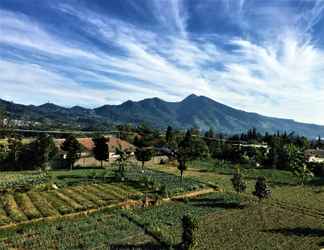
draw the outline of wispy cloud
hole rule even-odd
[[[271,4],[261,5],[252,1],[207,1],[191,4],[187,1],[176,0],[162,1],[148,1],[156,22],[143,25],[135,24],[116,15],[112,16],[80,4],[74,6],[61,2],[50,7],[48,11],[69,19],[74,26],[60,30],[52,23],[47,23],[33,16],[0,7],[0,53],[4,55],[0,59],[0,71],[6,72],[0,75],[1,97],[27,103],[40,103],[47,99],[66,105],[80,104],[92,106],[108,103],[119,103],[128,99],[137,100],[148,97],[157,96],[172,101],[179,100],[189,94],[194,93],[208,96],[226,104],[267,115],[286,117],[308,122],[324,123],[322,114],[324,87],[322,80],[324,76],[324,52],[321,46],[321,39],[315,35],[322,20],[324,5],[322,1],[300,2],[296,5],[275,1]],[[132,8],[143,15],[140,5],[132,1]],[[218,14],[223,18],[213,22]],[[219,12],[205,12],[208,8]]]

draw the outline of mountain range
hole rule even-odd
[[[269,117],[232,108],[204,96],[191,95],[179,102],[169,102],[156,98],[145,99],[141,101],[127,101],[119,105],[105,105],[97,108],[91,109],[75,106],[71,108],[62,107],[51,103],[47,103],[39,106],[17,104],[0,99],[0,107],[8,112],[11,118],[22,121],[33,121],[39,124],[66,125],[83,129],[101,129],[114,124],[122,124],[126,123],[135,124],[145,123],[158,128],[165,128],[169,125],[176,128],[183,129],[195,127],[205,130],[212,128],[218,132],[230,134],[245,132],[252,127],[256,128],[260,132],[266,132],[273,133],[280,131],[292,132],[312,138],[319,136],[324,136],[324,126],[302,123],[289,119],[285,119]]]

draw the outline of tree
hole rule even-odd
[[[205,132],[205,138],[210,139],[211,139],[215,138],[215,134],[212,128],[209,129],[209,130]]]
[[[33,149],[34,147],[35,162],[35,166],[37,166],[44,170],[48,167],[49,167],[49,162],[57,155],[58,151],[56,147],[52,137],[47,135],[45,135],[38,137],[32,144]]]
[[[45,135],[41,135],[30,143],[22,146],[21,151],[18,157],[18,164],[20,168],[25,170],[30,169],[34,169],[39,168],[42,170],[46,170],[49,166],[49,162],[53,160],[57,156],[58,151],[51,136]]]
[[[0,108],[0,129],[6,128],[8,124],[8,114],[1,106]]]
[[[265,177],[261,177],[263,176],[259,177],[258,176],[255,186],[255,190],[253,193],[253,195],[257,197],[259,202],[259,211],[261,219],[262,220],[264,224],[263,227],[265,227],[266,222],[263,211],[263,206],[261,206],[261,202],[262,200],[270,197],[271,195],[271,191],[266,182],[266,181]]]
[[[138,161],[142,162],[142,170],[144,170],[144,166],[145,162],[150,161],[152,158],[153,154],[153,150],[150,148],[137,148],[135,152],[135,156],[137,160]]]
[[[115,154],[119,156],[118,157],[115,162],[118,168],[117,171],[117,177],[123,181],[125,177],[125,170],[127,163],[128,160],[130,156],[131,155],[120,147],[117,147],[116,150]]]
[[[196,219],[190,215],[184,215],[182,219],[182,226],[183,230],[182,237],[182,248],[180,249],[187,250],[194,249],[197,245],[196,232],[198,227],[198,223]]]
[[[66,152],[66,156],[65,158],[69,165],[71,170],[72,170],[73,167],[75,162],[81,157],[82,146],[78,141],[73,135],[69,135],[65,140],[61,147],[62,150]]]
[[[288,144],[285,148],[287,156],[287,161],[289,170],[298,178],[300,179],[300,184],[303,185],[305,180],[307,176],[311,176],[311,172],[307,167],[306,162],[305,164],[304,154],[298,147],[293,144]]]
[[[173,139],[174,135],[173,130],[171,126],[168,126],[165,137],[166,137],[166,143],[169,144],[173,141],[174,137]]]
[[[193,141],[192,136],[190,130],[188,130],[185,135],[183,139],[179,144],[177,154],[178,168],[180,172],[181,178],[181,183],[183,178],[183,173],[187,168],[186,162],[193,159],[192,144]]]
[[[260,202],[262,199],[269,198],[271,195],[271,191],[266,182],[266,181],[265,177],[261,176],[262,177],[258,177],[255,186],[255,192],[254,190],[253,195],[257,197],[259,200]]]
[[[182,141],[179,142],[177,153],[176,151],[176,156],[178,163],[178,168],[180,172],[181,178],[181,182],[183,179],[183,173],[187,168],[187,162],[190,161],[197,159],[206,157],[208,154],[208,148],[206,144],[203,140],[196,138],[198,139],[193,139],[192,135],[190,130],[188,130],[185,135]]]
[[[100,161],[101,167],[102,169],[103,165],[103,161],[105,161],[109,160],[109,147],[107,143],[108,141],[108,139],[102,136],[102,137],[93,138],[92,141],[93,139],[94,144],[93,153],[96,160]]]
[[[241,173],[240,174],[240,170],[239,166],[237,166],[232,178],[231,179],[232,184],[235,191],[238,193],[244,192],[246,189],[246,184]]]
[[[14,135],[8,139],[8,150],[9,148],[8,159],[9,163],[13,165],[14,169],[17,170],[19,156],[23,148],[22,141],[21,137]],[[22,170],[22,168],[19,169]]]

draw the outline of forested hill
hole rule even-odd
[[[156,127],[165,128],[170,125],[176,128],[183,128],[198,127],[203,130],[212,128],[216,131],[230,134],[244,132],[253,127],[262,132],[270,132],[283,131],[292,132],[314,138],[320,135],[324,137],[324,126],[296,122],[292,120],[275,118],[263,116],[255,113],[251,113],[236,109],[230,107],[203,96],[191,95],[179,102],[167,102],[157,98],[146,99],[137,102],[131,101],[127,101],[119,105],[106,105],[93,109],[89,109],[77,106],[70,108],[65,108],[49,103],[39,106],[15,104],[15,103],[0,100],[0,107],[8,111],[11,117],[19,120],[44,122],[54,124],[68,124],[82,128],[98,126],[102,128],[111,124],[130,123],[135,124],[146,123]]]

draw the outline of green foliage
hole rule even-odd
[[[261,176],[262,177],[258,177],[255,186],[255,192],[254,190],[253,195],[257,197],[260,200],[267,198],[269,198],[271,195],[271,191],[266,182],[266,178]]]
[[[124,181],[125,177],[125,173],[126,167],[128,163],[129,157],[130,159],[130,154],[124,150],[120,147],[119,146],[116,150],[115,154],[118,155],[118,158],[116,159],[114,164],[117,165],[117,170],[114,175],[116,179],[123,181]]]
[[[187,250],[195,249],[195,248],[197,245],[197,238],[196,233],[198,226],[198,220],[191,215],[187,214],[183,216],[182,221],[183,234],[182,235],[182,249]]]
[[[22,138],[14,135],[14,136],[9,138],[8,141],[8,149],[9,151],[7,160],[9,164],[12,164],[15,170],[17,170],[19,157],[21,153],[23,146],[22,142]]]
[[[51,136],[45,135],[40,136],[30,143],[22,146],[18,159],[18,164],[20,168],[25,170],[30,169],[38,169],[45,170],[50,168],[50,164],[57,155],[58,154],[58,150],[55,145],[53,140]]]
[[[183,173],[187,168],[187,162],[190,161],[207,157],[208,153],[208,148],[206,144],[203,140],[195,138],[196,139],[193,138],[190,130],[188,130],[185,135],[182,141],[179,143],[177,152],[176,152],[178,164],[178,169],[180,170],[181,178],[182,180],[183,174]]]
[[[175,136],[174,134],[173,129],[170,125],[169,127],[168,125],[165,137],[166,143],[169,145],[171,145],[175,139],[174,136]]]
[[[138,161],[142,162],[142,169],[144,169],[144,166],[145,162],[150,161],[152,159],[153,155],[153,150],[150,148],[137,148],[135,152],[135,156],[137,160]]]
[[[312,173],[308,168],[305,161],[303,152],[300,151],[298,147],[292,144],[290,144],[285,147],[285,149],[287,156],[287,161],[289,169],[294,175],[300,179],[300,184],[304,184],[305,179],[312,176]]]
[[[65,158],[69,165],[71,170],[72,170],[74,164],[81,156],[82,146],[78,141],[73,135],[69,135],[62,144],[61,149],[66,152],[66,158]]]
[[[246,189],[246,184],[241,173],[240,174],[240,169],[238,165],[236,168],[235,174],[234,172],[233,176],[231,180],[234,190],[238,193],[244,192]]]
[[[102,137],[93,138],[94,145],[95,145],[93,149],[93,153],[96,160],[100,161],[101,165],[102,168],[103,164],[103,161],[107,161],[109,158],[109,147],[107,143],[108,141],[108,139],[102,136]]]

